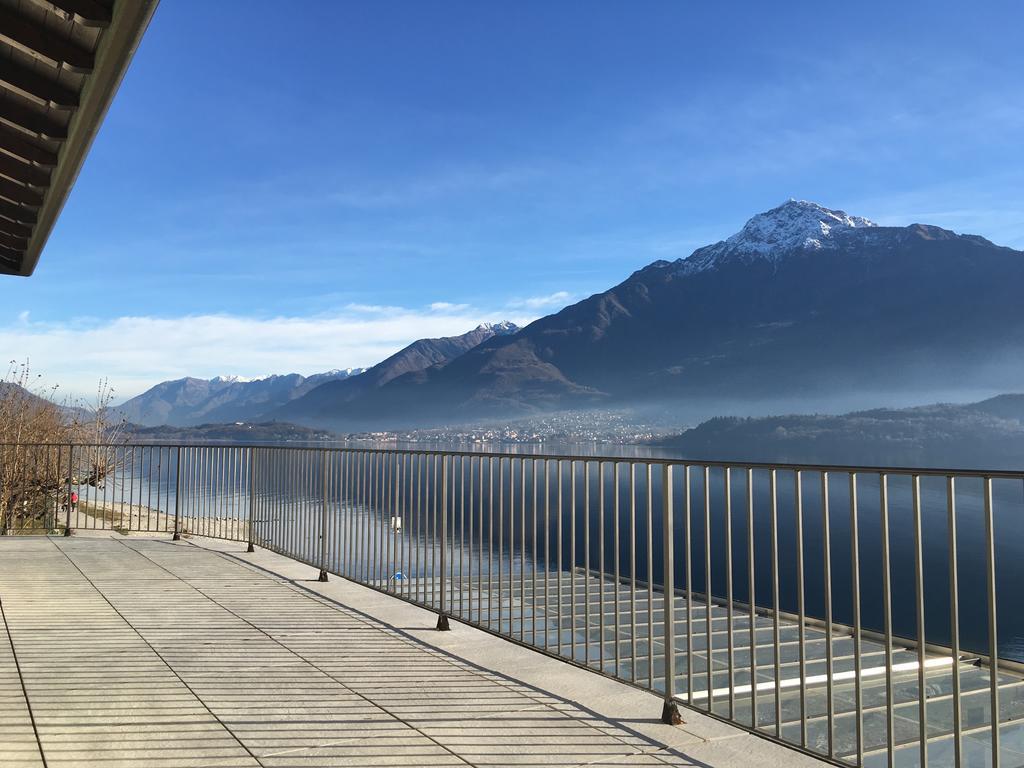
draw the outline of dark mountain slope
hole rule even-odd
[[[905,409],[879,409],[839,415],[798,415],[757,418],[714,418],[678,436],[661,442],[689,458],[766,462],[853,464],[872,466],[899,466],[1022,470],[1024,466],[1024,395],[1004,395],[980,402],[964,405],[939,404]]]
[[[329,416],[339,407],[346,403],[373,399],[377,390],[394,380],[409,376],[434,366],[443,366],[490,339],[500,339],[512,336],[520,330],[514,323],[505,322],[495,324],[485,323],[462,335],[418,340],[356,377],[324,383],[303,396],[284,406],[274,413],[274,418],[312,421]]]
[[[1012,389],[1024,365],[1024,319],[1019,296],[1024,280],[1024,254],[971,235],[959,235],[933,226],[885,227],[810,203],[792,201],[751,219],[739,234],[677,261],[652,263],[615,287],[537,321],[513,336],[492,339],[448,364],[397,377],[364,398],[324,404],[318,415],[338,423],[411,424],[609,402],[655,401],[713,395],[744,398],[863,389],[909,391],[941,376],[945,384]]]
[[[307,377],[298,374],[278,375],[255,380],[244,380],[220,377],[208,380],[188,377],[159,384],[118,406],[117,412],[129,422],[146,426],[170,425],[177,426],[189,426],[208,423],[258,420],[270,411],[326,382],[345,378],[360,373],[360,368],[327,372]]]

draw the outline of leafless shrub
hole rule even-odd
[[[87,402],[59,398],[59,387],[43,385],[41,376],[33,373],[28,362],[12,361],[0,385],[0,535],[11,533],[16,528],[55,528],[61,511],[67,509],[73,488],[84,484],[99,488],[116,468],[122,454],[116,448],[122,441],[122,427],[112,417],[111,408],[114,392],[106,380],[99,382],[95,401]]]

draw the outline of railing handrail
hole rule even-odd
[[[437,612],[439,629],[448,629],[449,616],[573,663],[664,695],[663,721],[679,722],[678,702],[837,763],[835,685],[854,685],[857,719],[856,760],[884,748],[892,765],[907,736],[893,737],[897,684],[916,677],[917,691],[926,690],[931,669],[950,669],[956,713],[964,696],[989,695],[989,712],[1000,713],[1000,690],[1010,674],[1024,695],[1024,664],[1000,656],[998,616],[1014,616],[1012,589],[997,601],[997,542],[1008,562],[1018,555],[1018,541],[998,538],[996,506],[1020,514],[1020,471],[729,461],[674,457],[609,456],[380,445],[120,442],[0,443],[0,458],[29,480],[8,493],[40,488],[38,503],[5,504],[0,523],[17,533],[16,516],[57,533],[62,510],[67,534],[79,527],[215,537],[267,548],[319,569],[321,581],[331,572]],[[887,744],[864,745],[862,684],[885,684]],[[827,691],[828,754],[810,742],[807,723],[808,689],[822,683]],[[737,697],[749,695],[750,712],[758,712],[758,688],[775,711],[770,723],[736,715]],[[987,689],[960,690],[960,666],[971,663],[987,669]],[[925,756],[929,739],[928,694],[918,699],[919,750]],[[833,666],[836,645],[852,634],[852,670]],[[850,604],[837,607],[832,593],[839,570],[847,570]],[[945,499],[922,493],[922,476],[946,479]],[[925,567],[944,534],[948,571]],[[960,636],[964,614],[978,625],[984,612],[988,628]],[[960,612],[959,590],[968,584],[975,589],[970,608]],[[989,723],[992,754],[999,755],[999,719]],[[881,557],[881,584],[860,572]],[[913,604],[908,585],[892,578],[914,566]],[[882,612],[862,613],[862,601],[879,599]],[[799,694],[799,721],[782,698]],[[964,731],[958,720],[952,731],[958,755]],[[808,650],[825,639],[825,659]],[[832,473],[849,475],[849,484],[829,482]],[[1024,624],[1011,618],[1012,638],[1024,631]],[[799,739],[781,728],[800,723]],[[961,550],[957,528],[970,531]],[[977,588],[980,577],[986,581],[984,604]],[[72,484],[85,496],[79,511]],[[950,611],[937,610],[946,594]],[[959,486],[958,477],[982,480]]]
[[[133,448],[148,447],[175,448],[229,448],[243,450],[275,450],[352,453],[385,453],[401,455],[530,459],[545,461],[568,461],[679,466],[764,470],[824,472],[846,474],[871,474],[897,476],[947,477],[951,476],[984,479],[1001,479],[1024,480],[1024,470],[1009,470],[943,467],[930,467],[747,461],[683,457],[599,455],[545,453],[502,451],[480,451],[352,446],[316,446],[273,443],[200,442],[192,443],[170,442],[84,443],[0,443],[0,447],[25,447],[52,448],[72,446],[76,448]]]

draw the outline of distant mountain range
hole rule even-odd
[[[184,427],[167,425],[144,427],[134,425],[123,434],[129,442],[150,443],[197,443],[216,442],[239,443],[274,443],[289,442],[316,443],[338,439],[338,435],[325,430],[275,421],[268,422],[204,424]]]
[[[397,377],[447,363],[482,342],[494,337],[512,334],[520,329],[508,321],[500,323],[485,323],[460,336],[418,340],[370,369],[345,369],[304,377],[298,374],[276,375],[250,380],[237,377],[219,377],[212,379],[185,378],[161,383],[117,407],[118,416],[135,425],[183,427],[235,422],[282,421],[293,419],[291,406],[301,402],[299,413],[306,416],[306,421],[314,420],[319,412],[329,413],[333,403],[354,401]]]
[[[659,444],[686,458],[779,463],[855,464],[866,466],[934,467],[964,469],[976,468],[1024,470],[1024,394],[1009,394],[966,405],[940,404],[901,409],[878,409],[838,415],[800,415],[753,418],[715,418]]]
[[[457,336],[418,340],[357,376],[326,383],[274,411],[272,415],[281,420],[299,420],[310,424],[321,419],[331,421],[340,406],[371,398],[376,391],[390,382],[404,376],[411,376],[435,368],[440,368],[489,339],[510,337],[521,329],[513,323],[505,321],[497,324],[484,323],[467,333]]]
[[[211,379],[185,378],[163,382],[118,406],[115,410],[118,416],[134,424],[145,426],[192,426],[202,424],[260,420],[271,411],[325,383],[346,379],[361,373],[363,369],[345,369],[332,371],[307,377],[298,374],[276,375],[250,380],[237,377],[218,377]]]
[[[1024,254],[974,235],[961,235],[933,226],[886,227],[809,202],[791,200],[749,220],[739,233],[679,260],[653,262],[614,287],[536,321],[515,334],[495,336],[448,362],[405,373],[352,397],[307,396],[283,409],[290,419],[339,428],[404,427],[599,405],[677,403],[691,398],[758,399],[866,391],[915,393],[938,385],[1015,391],[1024,367],[1024,318],[1019,287],[1024,284]]]
[[[463,336],[419,341],[360,375],[302,382],[251,402],[209,382],[188,379],[162,384],[125,405],[128,419],[146,424],[275,419],[341,431],[433,426],[559,410],[640,405],[668,409],[700,399],[718,402],[813,397],[819,401],[845,393],[914,394],[941,389],[1017,391],[1024,371],[1024,318],[1019,289],[1024,283],[1024,253],[934,226],[888,227],[810,202],[792,200],[750,219],[739,233],[675,261],[657,261],[637,271],[620,284],[519,329],[510,324],[483,326]]]

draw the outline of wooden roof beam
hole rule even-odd
[[[76,92],[63,86],[39,73],[8,60],[0,60],[0,83],[29,97],[44,104],[62,108],[69,108],[79,106],[79,97]]]
[[[68,133],[67,126],[61,125],[45,114],[36,112],[8,98],[0,100],[0,119],[19,127],[26,131],[46,138],[63,140],[67,138]]]
[[[33,227],[18,223],[5,218],[0,217],[0,234],[20,238],[31,238]]]
[[[21,252],[27,249],[28,241],[28,237],[17,237],[0,232],[0,245]]]
[[[42,204],[43,195],[29,187],[14,182],[0,176],[0,196],[14,202],[31,206],[38,206]]]
[[[0,6],[0,39],[33,56],[47,60],[58,66],[64,65],[84,73],[91,72],[94,66],[94,58],[93,54],[46,30],[36,23],[4,6]]]
[[[7,260],[15,264],[19,264],[24,253],[22,250],[7,248],[6,246],[0,245],[0,256],[6,257]]]
[[[41,147],[31,142],[17,130],[0,123],[0,149],[5,151],[28,162],[43,166],[52,167],[57,164],[57,153]]]
[[[45,169],[22,161],[10,155],[0,152],[0,174],[22,184],[39,187],[45,187],[49,184],[50,172]]]
[[[0,199],[0,217],[7,218],[14,222],[29,225],[35,225],[37,218],[36,213],[29,209]]]
[[[63,18],[89,27],[106,27],[111,21],[111,10],[95,0],[32,0],[37,5],[43,7],[56,13]]]

